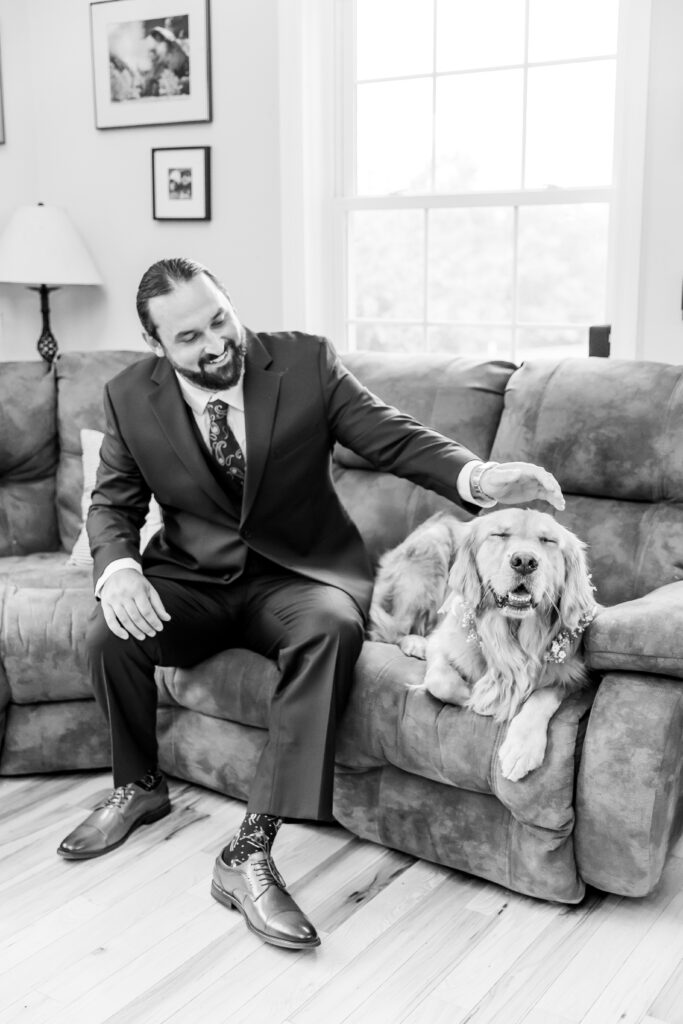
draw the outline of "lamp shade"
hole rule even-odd
[[[19,207],[11,216],[0,238],[0,282],[33,285],[100,285],[102,280],[83,241],[63,209],[56,207],[38,204]]]

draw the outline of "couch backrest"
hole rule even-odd
[[[55,381],[46,362],[0,362],[0,556],[21,555],[33,552],[57,550],[59,546],[55,508],[55,470],[57,458]]]
[[[489,457],[502,412],[505,387],[516,366],[510,363],[426,354],[421,356],[383,353],[351,352],[342,355],[345,366],[370,390],[385,402],[413,416],[422,423],[460,442],[484,459]],[[377,472],[365,461],[341,446],[337,446],[334,455],[334,479],[342,500],[361,533],[373,559],[402,540],[412,529],[437,510],[447,509],[467,519],[467,514],[445,499],[416,485],[389,474]]]
[[[149,355],[148,351],[118,351],[70,352],[60,354],[54,364],[57,383],[57,429],[59,441],[59,458],[56,483],[57,521],[62,545],[68,550],[72,549],[82,524],[81,501],[83,482],[80,430],[86,428],[103,431],[105,427],[103,403],[103,386],[127,366]]]
[[[640,596],[656,587],[683,578],[683,367],[656,363],[584,358],[556,362],[534,361],[526,363],[508,380],[504,408],[490,457],[499,461],[521,459],[543,465],[557,477],[567,498],[567,509],[557,518],[587,542],[599,601],[610,604]]]

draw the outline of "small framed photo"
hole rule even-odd
[[[211,220],[210,199],[210,147],[187,147],[183,148],[156,148],[152,150],[152,182],[153,216],[154,220]]]
[[[96,127],[100,129],[207,121],[211,121],[209,0],[99,0],[90,4],[92,53]]]

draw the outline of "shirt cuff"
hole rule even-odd
[[[142,575],[142,568],[139,562],[132,558],[124,557],[113,561],[107,565],[98,580],[95,587],[95,597],[99,599],[101,590],[107,580],[116,572],[121,569],[128,568],[136,570]]]
[[[456,487],[461,498],[465,501],[483,508],[490,508],[497,504],[496,500],[474,494],[471,485],[472,474],[476,470],[479,478],[485,470],[498,464],[495,462],[483,462],[480,460],[471,460],[463,467],[458,476],[456,482]]]

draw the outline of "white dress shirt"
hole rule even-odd
[[[229,405],[228,422],[243,452],[246,466],[247,456],[243,390],[243,374],[236,385],[230,388],[212,392],[191,383],[176,372],[176,376],[183,396],[193,415],[206,446],[210,451],[209,436],[209,417],[206,407],[210,401],[220,399]],[[478,459],[467,463],[460,472],[456,484],[460,496],[464,501],[484,507],[489,507],[495,504],[493,500],[485,502],[474,499],[470,487],[470,477],[475,467],[482,465]],[[129,568],[142,572],[141,564],[132,558],[124,557],[113,561],[107,565],[97,582],[94,596],[99,597],[102,588],[107,579],[120,569]]]

